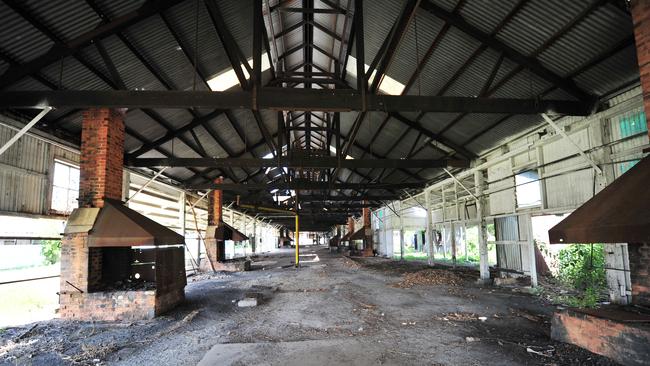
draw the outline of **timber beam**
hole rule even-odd
[[[219,183],[209,182],[188,186],[187,188],[193,190],[199,190],[212,189],[236,191],[265,190],[272,190],[276,189],[281,190],[380,190],[423,189],[426,182],[384,183],[337,183],[295,180],[290,182],[272,182],[267,184],[261,183],[249,183],[245,184],[229,183]]]
[[[307,157],[303,158],[294,156],[290,158],[286,157],[269,159],[257,158],[135,158],[128,161],[128,165],[135,167],[204,167],[221,168],[225,167],[256,168],[278,167],[301,168],[346,168],[350,169],[369,168],[444,168],[448,167],[465,168],[469,167],[469,162],[465,160],[449,159],[339,159],[335,157]]]
[[[0,109],[19,108],[87,108],[96,107],[119,108],[155,108],[168,109],[179,108],[254,109],[321,111],[346,111],[361,110],[364,104],[367,110],[388,112],[407,111],[460,113],[557,114],[583,116],[591,113],[588,104],[573,101],[497,98],[433,96],[419,96],[407,95],[401,96],[365,94],[365,104],[361,95],[358,91],[339,89],[319,90],[280,88],[262,88],[256,94],[249,90],[220,92],[206,91],[125,91],[121,90],[103,91],[91,90],[21,91],[10,91],[0,92]]]

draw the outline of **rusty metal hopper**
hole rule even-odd
[[[88,247],[117,247],[175,245],[184,244],[185,240],[183,236],[131,209],[123,205],[121,201],[112,199],[105,199],[104,207],[100,209],[92,227],[89,231],[88,242]]]
[[[229,240],[233,241],[238,242],[244,241],[249,239],[248,237],[233,227],[229,225],[224,222],[219,222],[218,226],[211,226],[207,228],[206,235],[206,239],[214,239],[222,241]]]
[[[650,242],[650,158],[646,157],[632,168],[600,192],[555,226],[549,230],[550,243],[635,243]]]

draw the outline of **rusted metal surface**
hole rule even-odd
[[[608,306],[603,308],[591,309],[575,309],[574,311],[585,314],[605,319],[609,319],[621,322],[630,323],[650,323],[650,313],[641,312],[639,308],[629,306],[625,307],[621,306]]]
[[[597,354],[603,355],[625,365],[647,365],[647,361],[650,357],[650,325],[621,321],[613,317],[602,317],[605,311],[589,310],[598,313],[598,315],[591,315],[584,309],[568,309],[554,313],[551,323],[551,338],[555,340],[576,345]]]
[[[581,243],[617,243],[650,242],[650,215],[648,215],[648,205],[650,201],[650,191],[648,187],[650,180],[650,158],[646,157],[624,174],[558,224],[549,230],[549,241],[554,244]]]
[[[105,205],[100,211],[93,227],[89,232],[88,243],[89,247],[117,247],[175,245],[184,244],[185,240],[184,237],[171,230],[166,227],[123,205],[120,201],[111,199],[105,199]]]
[[[218,226],[209,226],[206,231],[206,235],[205,239],[215,239],[219,241],[231,240],[237,242],[245,241],[249,239],[246,235],[242,233],[233,227],[229,225],[224,222],[219,222]]]

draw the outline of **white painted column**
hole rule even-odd
[[[123,170],[122,189],[122,201],[126,202],[127,207],[128,206],[128,202],[127,200],[130,195],[130,172],[125,170],[124,172]]]
[[[479,224],[479,243],[480,265],[480,281],[485,283],[489,282],[490,278],[488,258],[487,235],[487,230],[485,218],[485,199],[483,196],[484,179],[482,171],[474,171],[475,189],[477,199],[476,203],[477,211],[477,217]]]
[[[186,196],[185,192],[181,192],[179,198],[179,218],[180,234],[184,237],[185,237],[186,231]]]
[[[451,230],[451,243],[452,257],[452,261],[454,268],[456,265],[456,245],[455,228],[455,224],[452,222],[450,226]]]
[[[531,286],[535,288],[538,284],[538,281],[536,263],[535,243],[534,241],[532,225],[532,215],[527,215],[523,217],[527,222],[527,237],[528,245],[527,245],[529,252],[529,262],[531,281]]]
[[[399,211],[400,232],[400,260],[403,260],[404,258],[405,245],[404,238],[404,225],[403,220],[402,203],[403,202],[399,201],[399,208],[398,213]]]
[[[433,247],[434,246],[432,238],[432,216],[430,200],[430,191],[425,188],[425,199],[426,219],[426,223],[425,242],[427,246],[428,262],[429,266],[433,265],[434,256]]]
[[[252,241],[253,241],[252,245],[253,253],[259,252],[258,251],[258,246],[257,223],[257,219],[255,218],[253,218],[253,237]]]

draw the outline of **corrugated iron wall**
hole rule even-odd
[[[522,255],[521,246],[516,244],[496,244],[497,254],[497,263],[499,268],[505,268],[519,271],[523,271]],[[496,238],[497,241],[513,241],[515,242],[520,240],[519,229],[519,221],[517,216],[508,216],[506,217],[499,217],[494,219]]]
[[[33,135],[26,134],[9,148],[4,154],[0,155],[0,211],[44,215],[48,213],[49,207],[48,199],[50,192],[50,170],[55,159],[59,159],[71,162],[78,162],[78,155],[70,150],[48,143]],[[17,133],[18,129],[13,127],[13,123],[0,115],[0,146],[3,145]]]
[[[50,207],[51,178],[54,161],[59,160],[74,164],[79,164],[79,152],[72,148],[66,148],[36,135],[26,134],[0,156],[0,214],[4,212],[10,214],[48,215]],[[127,173],[129,186],[127,197],[134,197],[128,203],[129,207],[179,233],[185,233],[188,250],[187,261],[190,268],[190,257],[197,258],[199,251],[204,252],[198,243],[197,223],[202,235],[207,223],[207,200],[203,199],[191,210],[189,204],[185,205],[184,229],[181,210],[183,206],[182,198],[185,194],[182,190],[160,182],[152,182],[135,196],[135,193],[146,184],[149,178],[132,172]],[[224,215],[227,222],[249,236],[253,236],[253,218],[232,210],[224,209]],[[258,239],[257,247],[266,250],[272,249],[275,242],[275,228],[267,224],[256,224],[255,229],[255,237],[264,239],[261,244]],[[21,124],[0,115],[0,147],[16,134]],[[187,202],[195,202],[196,197],[188,198]]]

